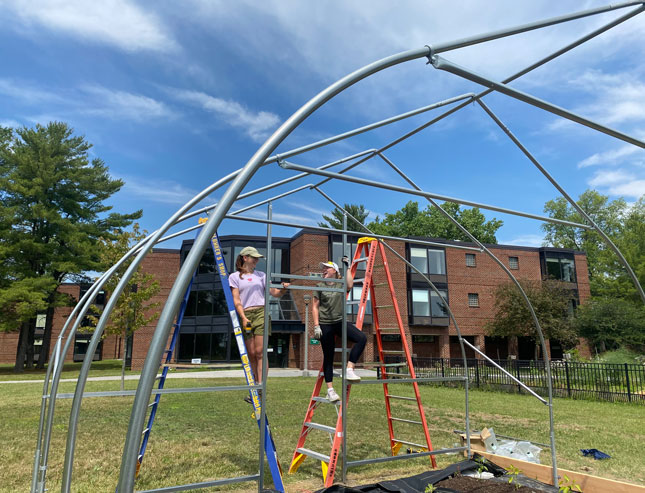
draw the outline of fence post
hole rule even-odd
[[[570,397],[571,397],[571,392],[570,379],[568,362],[569,361],[565,360],[565,370],[566,378],[567,392],[567,396]]]
[[[476,364],[476,387],[479,388],[480,386],[480,376],[479,367],[480,363],[482,360],[477,359],[475,360]]]
[[[441,358],[441,373],[443,379],[445,377],[444,362],[444,358]]]
[[[516,372],[516,376],[517,380],[521,380],[520,375],[520,370],[519,359],[515,359]],[[521,387],[518,383],[518,393],[522,394]]]
[[[628,398],[628,402],[631,402],[632,400],[631,395],[630,382],[629,375],[629,371],[628,364],[626,363],[624,363],[626,378],[627,388]]]

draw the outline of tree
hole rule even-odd
[[[367,226],[377,234],[402,237],[420,236],[462,241],[472,241],[470,237],[464,233],[436,207],[429,205],[423,210],[419,210],[419,204],[414,201],[410,201],[400,210],[392,214],[386,213],[383,219],[378,217]],[[496,244],[497,240],[495,235],[498,229],[503,225],[503,221],[494,218],[488,221],[478,208],[462,209],[458,203],[444,202],[441,206],[445,211],[482,243]]]
[[[64,123],[52,122],[47,125],[15,130],[0,127],[0,315],[0,330],[20,330],[19,343],[14,370],[19,372],[31,367],[33,358],[28,355],[34,336],[36,315],[46,310],[47,316],[38,368],[43,368],[48,357],[54,308],[70,301],[56,290],[64,280],[79,280],[86,271],[99,270],[100,261],[96,248],[99,237],[111,238],[142,215],[140,211],[130,214],[107,213],[112,209],[103,203],[123,186],[123,181],[110,179],[107,167],[101,159],[89,159],[90,144],[82,136],[73,136],[73,130]]]
[[[625,300],[610,298],[596,298],[579,307],[576,312],[575,325],[580,335],[588,339],[598,352],[617,349],[624,346],[641,353],[645,352],[645,308],[640,304],[636,305]]]
[[[343,206],[346,211],[358,221],[357,222],[348,216],[347,221],[347,230],[362,232],[366,230],[360,225],[363,224],[369,213],[363,205],[353,204],[344,204]],[[337,208],[334,208],[329,216],[323,214],[322,217],[327,222],[320,222],[318,223],[320,227],[339,229],[343,229],[343,212]]]
[[[569,309],[569,301],[572,297],[572,292],[559,281],[553,280],[545,281],[519,281],[522,287],[526,293],[534,309],[545,339],[553,339],[559,341],[566,347],[574,347],[577,342],[577,336]],[[524,299],[516,285],[510,282],[500,285],[495,292],[495,312],[493,320],[486,324],[485,331],[491,336],[499,336],[512,337],[526,336],[532,338],[536,343],[535,359],[539,358],[540,351],[539,336],[532,317]]]
[[[108,335],[117,335],[121,339],[123,351],[121,389],[124,390],[124,386],[126,363],[126,346],[128,338],[133,335],[135,331],[147,325],[157,317],[157,313],[153,310],[161,304],[157,302],[150,302],[151,298],[160,292],[160,284],[152,274],[142,273],[140,266],[133,275],[119,297],[109,319],[104,331],[104,337]],[[102,237],[99,242],[100,259],[106,269],[117,263],[132,247],[147,235],[145,231],[141,233],[138,223],[134,223],[131,231],[124,231],[113,240]],[[105,288],[108,294],[113,292],[133,258],[132,256],[105,284]],[[98,322],[97,316],[100,312],[97,307],[93,306],[94,315],[89,316],[95,327]]]
[[[624,267],[618,263],[616,255],[606,244],[596,231],[558,224],[546,223],[541,227],[545,233],[545,245],[561,248],[569,248],[584,251],[588,259],[591,292],[593,296],[606,295],[614,278],[624,273]],[[610,201],[608,196],[603,195],[593,190],[588,190],[579,196],[577,203],[591,218],[619,247],[630,246],[625,244],[625,227],[634,230],[638,230],[638,216],[628,226],[625,219],[629,217],[627,204],[623,198]],[[587,223],[565,198],[561,197],[550,201],[545,204],[544,210],[550,217],[585,224]],[[645,249],[642,248],[643,242],[637,241],[641,246],[640,253],[634,252],[632,260],[638,262],[639,256],[642,262],[645,257]],[[643,203],[641,198],[639,211],[643,212]]]

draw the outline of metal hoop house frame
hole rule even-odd
[[[280,126],[255,153],[245,166],[223,177],[202,191],[170,217],[165,224],[134,247],[116,264],[101,276],[73,309],[58,338],[50,359],[44,385],[31,488],[32,493],[44,492],[56,399],[72,398],[67,437],[61,491],[70,492],[78,423],[83,397],[122,395],[135,395],[121,462],[118,491],[128,493],[133,491],[138,452],[149,400],[153,393],[207,392],[249,389],[245,386],[153,390],[161,358],[183,295],[213,234],[225,218],[266,224],[269,257],[272,225],[314,229],[343,235],[343,244],[352,231],[320,228],[271,220],[271,202],[304,190],[315,190],[341,210],[339,205],[319,188],[332,179],[356,183],[422,197],[436,207],[478,246],[440,245],[444,247],[483,252],[493,259],[519,289],[529,309],[540,339],[548,381],[548,398],[544,399],[510,375],[515,380],[548,407],[553,481],[557,485],[557,469],[550,369],[544,337],[534,310],[516,278],[495,255],[443,210],[436,199],[578,228],[595,230],[615,253],[632,279],[644,303],[645,294],[629,264],[608,237],[576,203],[482,99],[494,91],[642,148],[644,142],[508,86],[509,83],[644,11],[645,1],[631,1],[583,11],[445,43],[436,44],[396,54],[368,65],[346,76],[316,95]],[[385,155],[386,151],[473,102],[477,103],[580,215],[587,224],[569,222],[424,191]],[[100,341],[109,316],[125,286],[144,258],[156,244],[184,234],[203,227],[184,262],[162,311],[147,354],[136,391],[84,393],[93,355]],[[390,67],[426,58],[433,67],[485,86],[483,92],[464,94],[276,155],[271,155],[281,142],[321,106],[357,82]],[[458,66],[438,54],[461,48],[627,7],[636,7],[621,16],[501,81],[495,81]],[[453,105],[443,113],[378,149],[369,149],[316,168],[302,166],[286,160],[296,156],[434,109]],[[79,325],[95,296],[117,269],[130,260],[130,264],[107,304],[89,344],[74,394],[62,394],[58,392],[64,357],[69,350]],[[347,171],[374,158],[382,160],[400,175],[409,188],[346,175]],[[258,492],[264,484],[264,434],[260,433],[258,474],[208,482],[162,488],[148,491],[180,491],[243,481],[258,481]],[[303,185],[229,214],[234,202],[312,175],[325,177],[320,182]],[[275,163],[284,169],[302,172],[251,191],[241,192],[260,167]],[[463,339],[455,317],[439,291],[427,277],[423,276],[445,306],[458,334],[466,376],[468,371],[464,343],[487,359],[483,353]],[[163,237],[173,226],[206,212],[211,216],[205,225],[197,225]],[[228,183],[228,187],[217,204],[188,212],[213,192]],[[239,214],[268,203],[267,220],[245,217]],[[464,378],[466,436],[469,436],[468,378]],[[400,456],[354,461],[351,465],[396,460]],[[343,480],[347,469],[347,446],[343,443]],[[371,236],[386,240],[406,240],[402,238],[380,236],[369,232]],[[328,171],[331,167],[350,163],[339,172]],[[424,455],[454,452],[456,449],[441,449]],[[261,421],[263,430],[266,417],[263,400]],[[411,268],[423,275],[407,261],[399,256]],[[417,241],[421,244],[438,245],[431,242]],[[470,453],[469,440],[464,448]],[[265,375],[267,362],[265,357],[263,361]],[[343,399],[343,418],[346,413]],[[343,378],[343,392],[347,384]],[[345,223],[349,214],[345,211]]]

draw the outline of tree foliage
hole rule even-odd
[[[112,179],[104,162],[97,158],[90,160],[89,153],[92,146],[81,136],[73,136],[73,130],[64,123],[52,122],[47,125],[15,130],[0,127],[0,315],[0,330],[21,330],[21,341],[33,340],[34,321],[37,314],[46,309],[48,315],[39,367],[43,366],[48,355],[53,307],[69,301],[57,293],[56,289],[63,281],[87,271],[99,270],[100,261],[96,248],[99,237],[111,238],[141,215],[141,211],[130,214],[109,213],[111,206],[105,205],[105,201],[122,187],[123,181]],[[31,366],[31,358],[26,358],[28,343],[18,345],[15,370],[21,372],[26,359],[27,368]]]
[[[588,339],[598,352],[603,352],[620,348],[625,346],[641,353],[645,352],[645,308],[639,304],[634,304],[629,301],[611,298],[596,298],[579,307],[576,314],[575,325],[580,335]]]
[[[121,386],[122,390],[124,386],[126,343],[128,338],[137,330],[151,323],[157,316],[155,309],[159,306],[160,302],[150,302],[151,298],[158,294],[160,290],[160,284],[152,274],[141,272],[140,266],[132,276],[119,297],[104,330],[104,337],[108,335],[116,335],[120,337],[123,347],[122,353],[123,357]],[[141,232],[138,224],[134,223],[131,231],[124,231],[113,240],[104,238],[100,239],[98,246],[101,261],[106,269],[117,263],[132,247],[147,235],[145,231]],[[125,271],[133,259],[132,257],[105,283],[105,289],[109,295],[114,290],[121,280]],[[98,322],[99,309],[93,306],[94,315],[88,316],[95,327]]]
[[[366,231],[362,226],[369,213],[363,205],[353,204],[344,204],[343,206],[346,211],[358,221],[358,222],[348,216],[347,221],[347,230],[362,232]],[[322,216],[326,222],[320,222],[318,223],[320,227],[339,229],[343,229],[343,212],[337,208],[334,208],[329,216],[324,214]]]
[[[613,251],[594,230],[585,230],[568,226],[548,223],[542,226],[545,233],[545,244],[556,247],[577,249],[586,252],[588,260],[591,292],[593,296],[602,296],[638,300],[638,295],[631,279]],[[593,190],[586,190],[579,198],[577,203],[607,235],[616,245],[634,270],[641,284],[645,284],[645,202],[643,197],[630,207],[622,198],[610,201],[608,197]],[[551,217],[586,224],[585,220],[580,215],[563,197],[546,202],[544,210]]]
[[[393,213],[386,213],[383,219],[378,217],[367,226],[377,234],[402,237],[410,237],[415,236],[441,238],[450,240],[467,241],[472,241],[470,237],[464,233],[436,207],[429,205],[424,209],[420,211],[418,202],[410,201],[401,209]],[[503,221],[494,218],[488,221],[478,208],[462,209],[458,203],[444,202],[441,206],[444,210],[476,238],[483,243],[497,244],[496,232],[503,225]]]
[[[545,339],[553,339],[559,341],[566,347],[574,347],[577,342],[577,335],[569,309],[569,301],[572,297],[572,292],[559,281],[553,280],[545,281],[519,281],[522,287],[526,293],[533,307],[543,332]],[[493,320],[488,323],[485,328],[488,335],[495,336],[515,337],[524,336],[532,338],[538,347],[539,343],[539,336],[526,302],[515,284],[509,282],[498,287],[495,292],[495,312]]]

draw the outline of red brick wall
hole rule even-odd
[[[141,369],[145,360],[152,337],[160,314],[166,301],[180,269],[180,257],[178,249],[171,251],[152,251],[142,262],[141,267],[144,272],[153,274],[159,283],[161,288],[159,293],[151,299],[151,302],[160,302],[159,307],[155,309],[156,316],[150,324],[137,330],[134,334],[132,360],[132,369]]]

